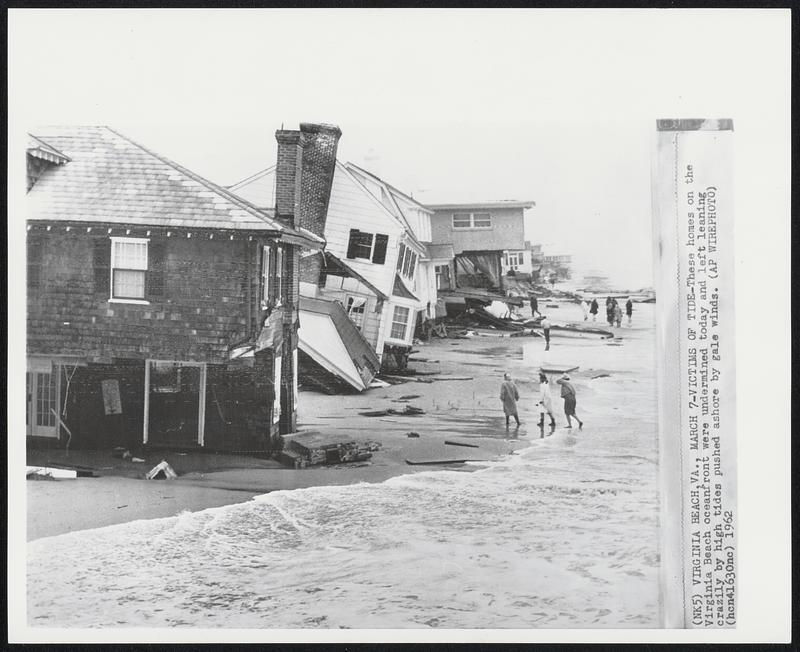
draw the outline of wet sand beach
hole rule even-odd
[[[478,337],[465,340],[437,340],[419,347],[414,368],[466,379],[412,381],[345,398],[305,392],[301,395],[301,429],[343,433],[382,444],[369,464],[295,470],[276,468],[272,461],[251,461],[248,468],[190,470],[171,482],[116,477],[28,483],[29,512],[43,511],[29,520],[29,609],[32,624],[111,625],[266,627],[467,627],[658,626],[658,549],[656,409],[652,307],[642,306],[632,329],[618,329],[619,341],[554,337],[548,353],[541,338]],[[583,430],[567,430],[557,385],[552,385],[557,428],[537,427],[538,368],[544,363],[580,365],[571,376],[578,393],[578,415],[586,424]],[[508,371],[519,385],[521,428],[506,430],[498,392],[503,372]],[[158,583],[133,584],[95,572],[113,559],[123,578],[137,565],[152,563]],[[435,458],[443,454],[474,461],[454,466],[408,466],[405,459]],[[357,413],[407,405],[423,408],[422,415],[369,417]],[[98,594],[110,599],[99,613],[88,603],[78,608],[70,601],[76,587],[90,604]],[[574,320],[578,307],[567,304],[550,314],[553,322]],[[82,539],[92,537],[92,559],[81,559]],[[47,519],[42,507],[72,515]],[[183,590],[180,594],[161,586],[165,577]],[[115,523],[120,524],[83,533],[80,528]],[[45,538],[67,526],[74,532],[61,536]],[[473,444],[477,448],[446,445],[444,440]],[[92,491],[91,507],[78,507]],[[193,551],[191,556],[177,558],[178,551]]]

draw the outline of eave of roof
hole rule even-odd
[[[325,261],[325,266],[324,271],[326,271],[329,267],[340,270],[349,276],[357,280],[371,290],[379,299],[384,300],[388,299],[388,295],[381,291],[373,284],[353,269],[347,263],[336,256],[329,251],[324,251]]]
[[[460,209],[475,208],[480,209],[489,208],[520,208],[529,209],[535,206],[535,201],[498,200],[496,201],[488,201],[465,203],[427,204],[428,208],[435,211],[454,209]]]
[[[406,286],[400,275],[396,273],[395,278],[393,290],[393,295],[403,298],[410,299],[416,301],[420,301]]]

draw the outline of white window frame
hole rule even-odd
[[[392,314],[389,332],[389,339],[405,342],[409,326],[412,308],[411,307],[395,304]],[[406,312],[403,329],[403,333],[402,337],[397,337],[393,334],[395,325],[400,323],[397,319],[397,314],[398,310],[405,310]]]
[[[370,235],[371,239],[370,244],[370,252],[368,257],[360,256],[356,256],[353,258],[347,260],[360,261],[358,260],[365,261],[372,263],[372,259],[374,254],[374,250],[376,241],[376,233],[363,231],[359,229],[359,233],[366,235]],[[348,240],[348,247],[349,245],[349,238]]]
[[[493,227],[491,213],[487,212],[459,212],[452,214],[451,224],[454,230],[491,230]],[[456,224],[456,217],[462,218],[467,215],[469,216],[469,225],[460,226]],[[479,216],[479,219],[483,219],[483,216],[487,216],[489,223],[488,225],[476,225],[476,216]]]
[[[110,237],[110,243],[111,251],[109,273],[109,303],[116,303],[148,305],[151,303],[147,300],[147,288],[149,265],[149,238],[115,237]],[[114,272],[116,268],[116,243],[137,244],[145,244],[145,265],[143,269],[118,268],[122,270],[135,271],[142,271],[144,275],[144,289],[142,298],[136,298],[114,297]]]
[[[345,309],[348,316],[357,328],[361,331],[364,325],[367,305],[368,302],[366,297],[348,294],[345,300]],[[360,312],[352,313],[351,305],[358,299],[364,300],[360,307]],[[359,321],[357,321],[353,318],[353,314],[361,315]]]

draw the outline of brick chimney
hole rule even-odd
[[[296,210],[299,217],[295,224],[323,237],[335,166],[338,143],[342,131],[335,125],[323,124],[301,123],[300,130],[302,137],[302,172],[300,182],[300,192]]]
[[[298,201],[300,194],[300,184],[302,173],[302,166],[303,136],[301,132],[290,130],[277,130],[275,135],[278,145],[276,173],[275,199],[276,203],[276,218],[294,228],[298,209]]]

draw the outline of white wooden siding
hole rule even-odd
[[[327,250],[343,260],[371,283],[387,295],[391,294],[400,240],[403,234],[403,228],[358,181],[351,177],[341,164],[337,164],[334,177],[325,230]],[[385,234],[389,237],[385,263],[381,265],[372,263],[364,259],[346,259],[350,229],[358,229],[365,232]]]

